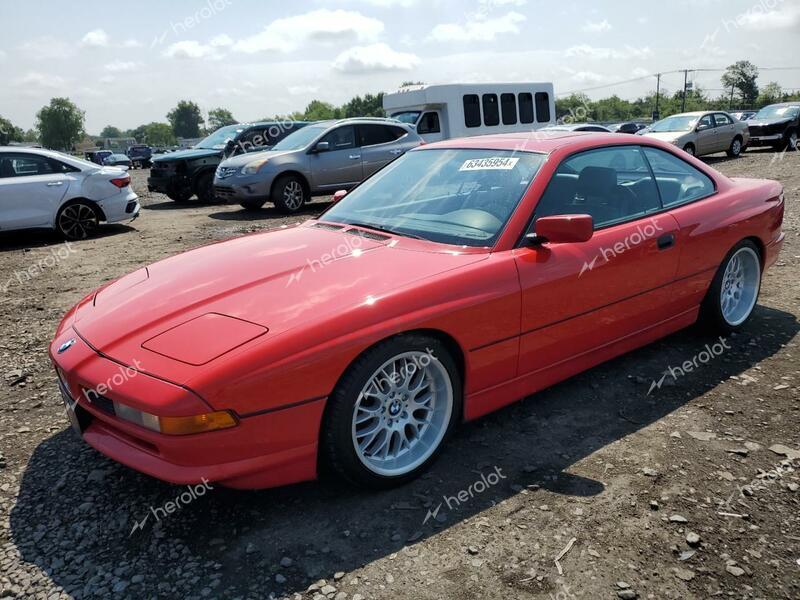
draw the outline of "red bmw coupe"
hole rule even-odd
[[[335,204],[320,217],[294,227],[248,236],[194,250],[136,271],[88,295],[64,317],[50,349],[71,422],[85,442],[112,459],[162,480],[182,484],[209,481],[236,488],[262,488],[313,479],[324,469],[361,486],[386,487],[406,482],[429,466],[454,428],[595,365],[695,323],[699,319],[728,333],[744,326],[756,305],[763,271],[775,262],[782,244],[783,192],[778,182],[726,177],[665,142],[622,135],[560,132],[478,137],[427,145],[405,154],[346,195],[337,192]]]

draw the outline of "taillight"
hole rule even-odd
[[[130,185],[131,180],[129,175],[118,178],[111,179],[110,182],[117,187],[121,189]]]

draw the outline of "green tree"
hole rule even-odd
[[[332,104],[317,100],[312,100],[306,108],[303,115],[304,119],[310,121],[334,119],[340,118],[341,114],[340,110],[334,107]]]
[[[209,131],[212,132],[222,127],[229,125],[237,124],[238,122],[229,110],[221,107],[209,110],[207,123]]]
[[[181,100],[176,107],[166,115],[171,125],[173,133],[176,137],[191,138],[198,138],[201,134],[201,127],[204,121],[199,106],[194,102],[186,100]]]
[[[27,142],[31,142],[38,143],[40,138],[39,132],[35,129],[32,128],[24,132],[22,141]]]
[[[757,102],[759,106],[764,106],[782,101],[784,94],[782,88],[777,82],[770,82],[760,90]]]
[[[119,138],[124,137],[122,132],[119,128],[109,125],[107,125],[101,132],[99,136],[101,138]]]
[[[357,96],[341,107],[341,111],[345,117],[385,117],[386,113],[383,109],[382,102],[383,94],[382,92],[376,95],[367,94],[363,97]]]
[[[757,80],[759,73],[758,68],[749,61],[738,61],[735,64],[728,66],[721,78],[722,85],[729,90],[738,91],[739,97],[742,102],[747,105],[751,105],[755,103],[759,94]]]
[[[141,125],[129,132],[130,137],[134,137],[139,143],[144,143],[153,146],[172,146],[177,142],[171,125],[167,123],[151,122],[152,123]]]
[[[70,150],[75,142],[79,140],[84,134],[85,112],[81,110],[67,98],[52,98],[49,105],[42,108],[37,114],[37,128],[40,133],[40,139],[43,146],[49,148],[61,150]]]
[[[0,145],[6,145],[10,142],[21,142],[24,138],[24,131],[20,128],[15,126],[8,120],[0,116]]]

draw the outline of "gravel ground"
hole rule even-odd
[[[274,490],[243,492],[208,486],[191,489],[164,484],[109,461],[80,441],[67,426],[45,349],[62,314],[90,289],[150,262],[202,244],[299,220],[282,218],[270,209],[251,213],[232,206],[190,204],[178,207],[161,195],[144,193],[146,172],[132,172],[145,209],[132,225],[108,227],[100,237],[66,246],[48,233],[0,235],[0,283],[7,282],[0,306],[0,597],[31,598],[328,598],[343,599],[676,598],[800,598],[800,377],[798,260],[800,256],[800,153],[749,152],[740,160],[708,159],[725,174],[778,179],[787,188],[786,243],[779,263],[766,275],[759,307],[745,332],[725,340],[728,348],[681,378],[668,378],[648,395],[651,385],[668,367],[693,358],[719,341],[691,329],[610,362],[461,429],[435,466],[422,479],[392,492],[364,493],[330,483],[311,483]],[[314,215],[327,204],[315,201],[306,212]]]

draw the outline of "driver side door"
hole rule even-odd
[[[330,148],[325,151],[315,152],[309,155],[309,159],[312,176],[314,190],[335,192],[339,189],[349,189],[361,182],[363,178],[362,153],[356,135],[356,128],[352,125],[345,125],[336,128],[325,135],[318,142],[328,142]]]
[[[679,264],[679,225],[670,214],[662,212],[658,189],[639,146],[618,146],[579,153],[565,159],[557,169],[537,205],[529,232],[535,232],[537,218],[545,216],[568,214],[588,214],[594,218],[594,235],[589,241],[581,243],[546,243],[531,247],[521,247],[514,251],[521,284],[521,331],[518,375],[534,375],[547,385],[595,363],[592,354],[638,333],[645,333],[656,324],[672,317],[670,284],[674,278]]]
[[[696,144],[696,155],[700,155],[712,153],[717,151],[717,134],[712,115],[709,114],[702,117],[697,123],[695,136]]]

